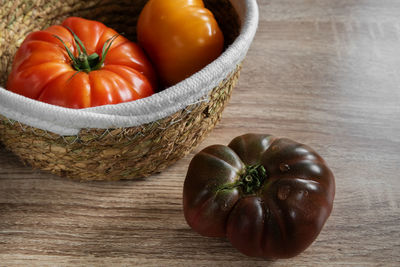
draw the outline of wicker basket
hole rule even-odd
[[[199,144],[221,118],[221,114],[230,97],[232,90],[239,76],[240,63],[234,69],[222,82],[199,101],[167,117],[138,126],[107,129],[86,128],[80,130],[79,134],[71,136],[60,135],[22,123],[0,115],[0,140],[6,147],[20,157],[23,162],[33,167],[52,172],[58,175],[80,180],[109,180],[130,179],[148,176],[163,169],[177,161]],[[64,1],[52,0],[23,0],[7,1],[1,0],[0,18],[0,85],[4,87],[11,68],[13,56],[28,32],[42,29],[52,25],[61,23],[66,17],[75,16],[98,20],[121,33],[131,40],[136,40],[136,24],[139,13],[147,1],[143,0],[108,0],[100,1],[68,0]],[[227,48],[232,44],[240,33],[240,20],[229,0],[205,0],[205,4],[214,13],[225,36]]]

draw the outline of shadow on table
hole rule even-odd
[[[170,173],[175,170],[167,170],[161,174],[155,175],[145,180],[109,182],[88,182],[82,183],[59,177],[24,166],[15,155],[0,147],[0,238],[1,246],[0,253],[25,253],[36,255],[113,257],[166,260],[170,259],[188,263],[210,261],[254,261],[238,253],[226,239],[213,239],[201,237],[188,227],[183,216],[182,207],[182,192],[183,178],[179,180]]]

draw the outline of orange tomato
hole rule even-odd
[[[224,42],[224,37],[211,11],[206,9],[202,0],[150,0],[143,9],[138,20],[137,31],[139,43],[143,46],[156,68],[162,82],[166,86],[171,86],[190,76],[204,67],[215,59],[222,53]]]
[[[67,18],[61,25],[51,26],[45,30],[34,32],[28,35],[17,52],[13,64],[12,70],[7,83],[7,89],[27,97],[52,104],[70,108],[83,108],[130,101],[149,96],[154,93],[156,81],[155,72],[150,62],[140,47],[119,35],[113,30],[98,22],[75,17]]]

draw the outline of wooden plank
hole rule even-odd
[[[251,266],[400,266],[400,260],[400,75],[400,2],[396,0],[336,0],[259,0],[261,18],[258,33],[244,64],[241,78],[221,122],[201,145],[192,153],[162,173],[140,181],[78,183],[25,167],[10,153],[0,147],[0,261],[2,266],[132,265],[165,266],[208,266],[212,265]],[[326,160],[336,176],[337,192],[333,212],[321,234],[312,246],[299,256],[288,260],[268,261],[246,257],[237,252],[225,239],[204,238],[191,231],[184,219],[182,211],[182,187],[187,167],[194,154],[206,146],[217,143],[226,144],[235,136],[247,132],[269,133],[294,139],[314,147]]]

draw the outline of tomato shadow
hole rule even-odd
[[[215,262],[218,262],[225,266],[229,265],[236,266],[269,266],[275,262],[275,260],[269,260],[260,258],[250,257],[242,254],[234,248],[226,238],[213,238],[201,236],[187,226],[183,227],[185,228],[177,229],[172,240],[175,240],[179,241],[179,247],[178,251],[185,252],[190,252],[192,259],[200,261],[200,260],[205,259]]]
[[[101,182],[78,182],[60,177],[25,166],[15,155],[0,146],[0,238],[2,246],[0,253],[6,252],[64,256],[129,257],[146,261],[166,261],[171,259],[188,264],[198,265],[214,262],[221,265],[254,266],[268,266],[272,261],[250,258],[241,254],[224,238],[207,238],[199,235],[189,228],[184,218],[182,208],[182,195],[183,177],[177,178],[183,167],[175,166],[146,179],[131,181]]]

